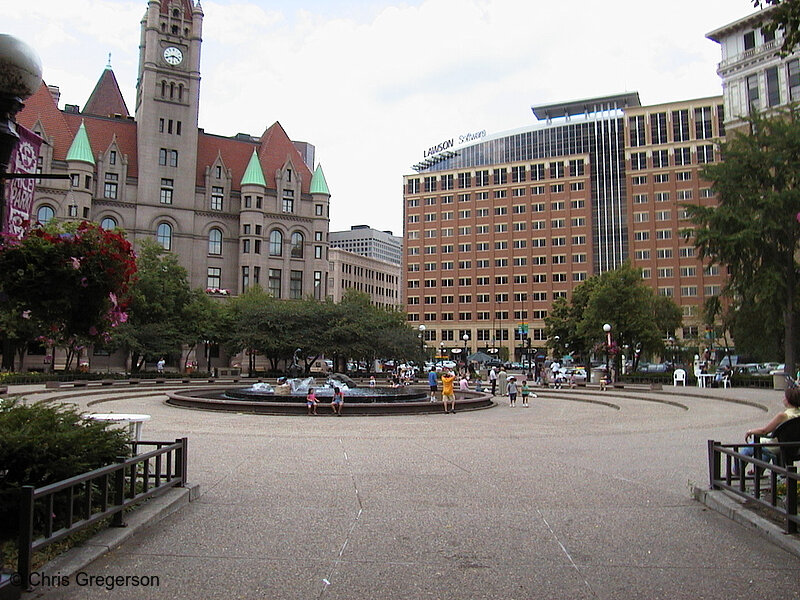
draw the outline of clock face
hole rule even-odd
[[[175,47],[169,47],[164,50],[163,55],[165,61],[169,64],[175,66],[181,63],[183,59],[183,54],[181,50]]]

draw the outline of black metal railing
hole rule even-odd
[[[727,444],[709,440],[708,449],[710,490],[724,490],[773,511],[783,519],[786,533],[797,534],[799,521],[797,500],[799,475],[796,466],[790,465],[785,467],[764,461],[762,451],[766,447],[777,450],[781,447],[797,447],[800,442],[779,443],[773,440],[767,443]],[[746,447],[753,447],[753,456],[742,454],[740,450]],[[747,473],[752,465],[752,474]]]
[[[29,589],[33,553],[45,547],[109,517],[113,526],[124,527],[123,511],[132,505],[167,492],[172,488],[185,485],[187,480],[187,437],[171,442],[158,442],[144,441],[132,442],[134,457],[119,457],[117,463],[36,489],[32,486],[21,487],[20,506],[19,550],[17,578],[23,589]],[[136,454],[143,448],[156,447],[152,451]]]

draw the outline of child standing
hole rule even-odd
[[[309,388],[306,400],[307,400],[308,415],[317,415],[317,407],[318,401],[314,392],[314,388]]]
[[[515,377],[512,376],[507,378],[507,392],[509,396],[510,402],[510,406],[514,408],[515,404],[518,390]]]
[[[527,378],[523,383],[521,388],[522,404],[523,407],[529,407],[528,400],[531,393],[531,389],[528,383]],[[533,396],[536,397],[535,393]]]

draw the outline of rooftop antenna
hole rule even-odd
[[[106,67],[106,69],[110,69],[112,68],[111,63],[111,52],[109,52],[108,55],[108,59]]]

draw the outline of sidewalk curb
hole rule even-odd
[[[782,528],[758,515],[743,506],[741,502],[722,491],[705,489],[693,485],[692,492],[693,498],[704,505],[756,533],[786,551],[800,558],[800,537],[786,533]]]
[[[134,510],[125,514],[126,527],[109,527],[82,544],[71,549],[36,570],[47,573],[57,573],[68,577],[83,569],[91,563],[105,554],[119,547],[135,535],[165,518],[200,497],[200,484],[189,484],[185,487],[175,488],[154,499],[149,500]],[[22,594],[22,598],[34,598],[39,596],[41,592],[53,589],[43,587],[40,591],[36,589]]]

